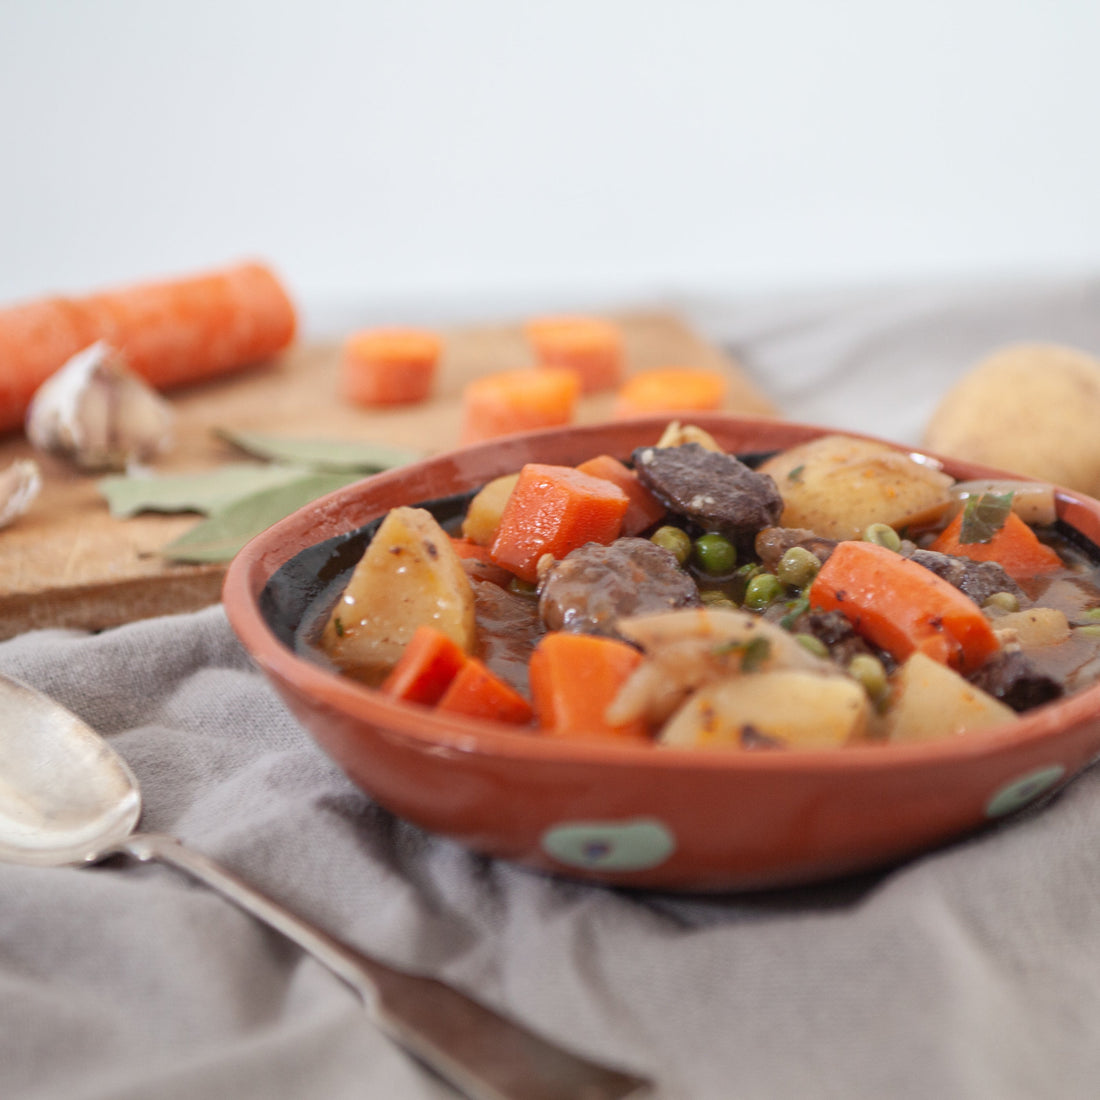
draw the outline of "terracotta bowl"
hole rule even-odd
[[[742,890],[803,883],[880,867],[972,832],[1060,788],[1100,753],[1100,685],[1037,709],[1012,724],[923,745],[854,747],[835,751],[712,752],[557,741],[492,723],[441,717],[421,707],[396,702],[325,667],[296,647],[296,633],[325,611],[366,544],[362,529],[394,506],[460,495],[529,461],[573,464],[603,452],[623,457],[658,438],[667,418],[531,433],[465,449],[363,480],[307,506],[255,538],[231,564],[224,586],[225,611],[243,644],[314,738],[355,783],[393,813],[480,852],[560,875],[618,885],[684,891]],[[695,418],[730,451],[742,454],[786,448],[830,430],[791,423],[714,415]],[[1091,541],[1100,544],[1100,502],[1060,490],[1059,517]],[[959,478],[986,476],[995,471],[945,460],[945,469]]]

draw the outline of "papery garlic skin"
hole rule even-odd
[[[90,471],[123,470],[132,464],[148,462],[172,443],[173,412],[168,403],[126,364],[121,354],[102,340],[76,354],[40,386],[33,398],[26,417],[26,433],[31,443],[38,448],[71,459],[79,468]]]
[[[42,486],[42,477],[37,463],[29,459],[21,459],[14,462],[0,473],[0,527],[5,527],[27,511],[33,501],[38,495]]]

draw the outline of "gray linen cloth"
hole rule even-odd
[[[350,784],[288,713],[239,647],[219,607],[198,613],[141,622],[95,635],[47,629],[0,643],[0,668],[45,690],[103,732],[132,765],[144,787],[146,828],[174,833],[345,940],[394,963],[449,980],[577,1050],[650,1074],[661,1098],[1092,1098],[1100,1091],[1100,770],[1089,771],[1043,808],[891,870],[846,882],[757,895],[690,897],[622,892],[557,880],[486,859],[393,818]],[[0,1097],[45,1100],[180,1098],[433,1098],[450,1095],[373,1028],[354,995],[327,971],[206,888],[163,866],[114,863],[90,869],[0,868]],[[973,288],[955,286],[729,301],[718,297],[674,302],[702,332],[734,350],[790,416],[915,441],[937,397],[958,374],[995,346],[1016,339],[1057,340],[1100,352],[1100,279]]]

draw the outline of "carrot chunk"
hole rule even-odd
[[[559,560],[572,550],[588,542],[609,543],[619,536],[629,501],[622,489],[606,479],[593,477],[572,467],[532,463],[524,466],[502,514],[499,528],[489,551],[492,560],[531,584],[537,580],[537,562],[546,553]]]
[[[618,389],[612,415],[619,419],[655,413],[664,413],[717,410],[723,406],[727,392],[727,380],[718,372],[701,368],[682,367],[645,370],[626,380]]]
[[[621,383],[624,372],[623,336],[615,324],[595,318],[562,316],[533,319],[526,327],[526,334],[535,352],[537,363],[540,367],[563,367],[573,370],[579,376],[582,392],[589,393],[613,389]]]
[[[425,400],[431,394],[442,349],[441,339],[432,332],[416,329],[370,329],[354,333],[345,340],[342,361],[342,388],[344,396],[354,403],[370,407],[410,404]]]
[[[869,542],[843,541],[836,546],[810,586],[808,595],[812,607],[843,612],[856,631],[900,660],[917,651],[964,673],[980,667],[1000,646],[982,610],[968,597],[928,569],[886,548]]]
[[[468,657],[439,701],[436,709],[443,712],[518,724],[529,723],[533,715],[532,706],[515,689],[493,673],[478,658]]]
[[[931,545],[932,550],[983,562],[992,561],[999,563],[1012,578],[1019,581],[1059,569],[1063,564],[1055,551],[1041,542],[1030,526],[1012,511],[1006,515],[1003,525],[985,543],[964,543],[959,540],[964,518],[962,513],[956,516]]]
[[[188,384],[262,361],[289,346],[296,332],[295,308],[274,273],[259,263],[245,263],[203,275],[135,285],[78,298],[54,297],[0,309],[0,432],[20,426],[37,387],[75,354],[100,339],[122,352],[131,368],[157,390]]]
[[[621,534],[626,537],[640,534],[666,515],[666,509],[640,481],[634,472],[617,459],[609,455],[599,455],[578,465],[577,469],[592,476],[603,478],[619,486],[628,497],[629,505],[623,519]]]
[[[639,718],[622,725],[612,725],[606,718],[606,710],[642,658],[640,652],[624,642],[607,637],[555,631],[544,635],[532,654],[529,665],[530,682],[533,704],[540,728],[547,734],[568,739],[593,737],[623,741],[649,741],[646,723]]]
[[[468,658],[461,647],[447,635],[431,626],[423,625],[416,629],[397,662],[380,686],[382,692],[395,698],[430,706],[438,703]]]
[[[546,367],[541,369],[527,368],[488,374],[469,383],[463,388],[461,442],[468,444],[516,432],[567,425],[573,420],[580,389],[579,377],[571,369]]]

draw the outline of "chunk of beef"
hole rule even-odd
[[[750,545],[758,529],[776,524],[783,508],[783,501],[774,481],[769,475],[755,472],[732,455],[707,450],[697,443],[689,443],[669,448],[649,447],[636,449],[633,458],[638,479],[670,510],[685,517],[705,530],[719,532],[740,545]]]
[[[1023,711],[1060,697],[1064,692],[1064,686],[1052,677],[1038,670],[1023,651],[1006,649],[995,654],[968,678],[974,686],[1002,701],[1016,711]]]
[[[755,540],[755,550],[765,570],[773,573],[784,554],[793,547],[801,547],[808,550],[816,556],[821,563],[825,562],[837,544],[836,540],[830,539],[817,535],[809,529],[777,527],[766,527],[758,533]]]
[[[1009,592],[1020,598],[1025,597],[1022,589],[1005,571],[1001,565],[995,562],[979,562],[964,558],[923,549],[916,549],[909,555],[910,559],[935,573],[981,605],[992,595],[999,592]]]
[[[838,611],[806,610],[787,626],[794,633],[809,634],[821,641],[828,649],[831,660],[845,668],[855,656],[863,654],[874,656],[880,659],[889,671],[894,667],[893,659],[872,645],[856,632],[847,617]],[[778,603],[765,613],[765,618],[779,620],[783,617],[784,608]]]
[[[539,611],[547,628],[583,633],[613,635],[618,618],[631,615],[667,611],[700,604],[695,581],[683,570],[672,552],[643,538],[619,538],[609,545],[589,543],[571,552],[549,569],[539,585]]]
[[[490,581],[474,579],[472,583],[475,599],[478,654],[490,669],[523,694],[529,693],[528,667],[531,652],[544,631],[535,599],[511,592]]]

